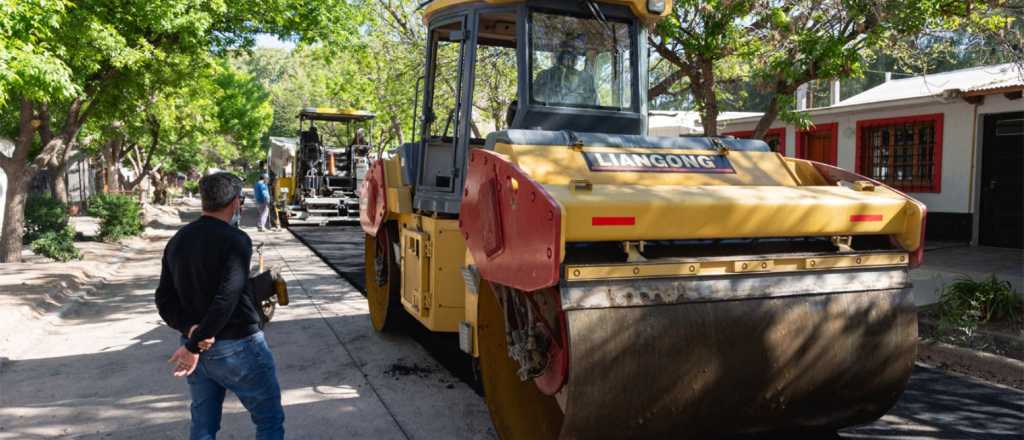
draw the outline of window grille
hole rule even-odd
[[[858,124],[859,148],[858,169],[860,173],[900,190],[910,192],[938,192],[941,160],[941,115],[925,116],[890,120],[862,121]]]

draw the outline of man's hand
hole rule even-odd
[[[210,337],[210,338],[199,341],[197,345],[199,346],[200,352],[204,352],[209,349],[213,345],[215,341],[215,337]],[[198,327],[198,325],[193,325],[189,331],[188,338],[191,338],[193,333]]]
[[[184,377],[192,374],[198,365],[199,354],[191,353],[185,346],[180,346],[167,362],[174,364],[173,375],[176,377]]]

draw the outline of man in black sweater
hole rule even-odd
[[[258,305],[249,282],[252,247],[251,239],[242,231],[228,224],[241,205],[242,181],[228,172],[205,176],[199,183],[203,209],[202,217],[180,229],[165,247],[160,283],[156,293],[156,305],[165,323],[182,334],[182,343],[169,360],[174,366],[173,374],[178,377],[187,376],[192,397],[191,412],[192,418],[190,438],[194,440],[215,439],[220,426],[223,399],[227,389],[235,393],[248,410],[256,427],[258,439],[282,439],[284,415],[273,358],[260,327]]]

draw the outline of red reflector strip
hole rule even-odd
[[[879,222],[883,220],[883,215],[879,214],[859,214],[855,215],[850,215],[850,222]]]
[[[630,226],[635,225],[635,217],[592,217],[592,226]]]

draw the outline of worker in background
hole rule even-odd
[[[252,240],[241,230],[228,223],[241,204],[242,180],[224,172],[206,176],[199,181],[203,216],[177,231],[164,250],[160,281],[155,295],[156,305],[164,323],[181,333],[181,345],[170,358],[174,377],[187,377],[191,395],[191,439],[214,439],[220,428],[223,401],[227,390],[233,392],[249,412],[256,427],[258,439],[284,439],[284,413],[273,357],[260,326],[259,305],[250,286],[249,277],[252,253]]]
[[[306,131],[302,133],[302,141],[303,145],[308,144],[316,144],[318,147],[321,142],[317,127],[311,123],[310,128]]]
[[[266,228],[267,221],[269,217],[269,206],[271,199],[269,188],[267,183],[269,179],[268,175],[265,172],[256,183],[254,187],[254,196],[258,209],[259,218],[258,219],[257,228],[259,232],[263,232]]]
[[[270,195],[271,195],[269,204],[270,224],[272,230],[276,232],[280,230],[280,222],[276,199],[278,193],[277,186],[277,180],[276,173],[271,169],[268,174],[269,175],[270,189]]]
[[[358,128],[356,131],[352,141],[349,146],[355,156],[364,157],[367,155],[369,148],[369,144],[366,138],[365,131],[363,128]]]
[[[540,72],[534,80],[534,99],[545,104],[556,105],[560,104],[593,106],[597,105],[597,97],[594,77],[590,73],[576,68],[578,56],[570,41],[562,42],[556,54],[554,66]]]
[[[275,231],[279,231],[279,220],[276,199],[278,192],[276,187],[277,185],[277,178],[273,168],[268,166],[267,161],[261,160],[258,164],[257,169],[262,170],[266,170],[266,174],[268,175],[268,181],[270,197],[269,205],[269,221],[271,230]]]

